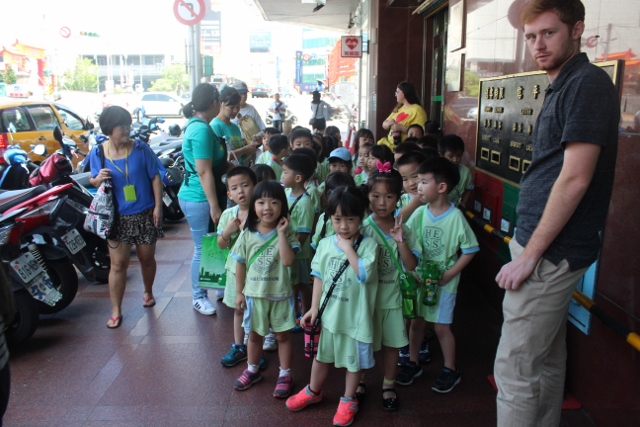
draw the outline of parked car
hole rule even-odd
[[[271,92],[269,87],[266,85],[262,84],[259,84],[252,86],[250,90],[251,96],[255,98],[262,97],[267,98],[271,96]]]
[[[185,103],[185,100],[171,93],[155,92],[148,93],[144,93],[140,98],[140,100],[132,112],[132,115],[139,121],[145,116],[149,117],[154,116],[166,117],[171,116],[182,116],[182,109]]]
[[[31,145],[40,144],[45,144],[48,153],[51,154],[60,148],[59,142],[54,139],[53,131],[58,125],[65,135],[75,141],[79,149],[83,147],[82,135],[87,136],[87,132],[94,128],[94,124],[88,119],[82,119],[80,115],[69,108],[58,103],[43,101],[11,100],[3,99],[0,103],[0,162],[4,162],[3,154],[8,145],[18,143],[25,152],[31,152]],[[36,163],[46,158],[32,154],[31,159]],[[16,133],[9,134],[9,124],[13,124]]]
[[[455,101],[449,105],[450,107],[457,116],[461,118],[467,118],[470,110],[478,107],[478,98],[472,97],[459,97],[453,100]],[[476,113],[477,116],[477,110]]]

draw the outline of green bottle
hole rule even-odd
[[[441,276],[438,263],[427,261],[424,265],[421,272],[421,277],[425,286],[422,304],[429,306],[433,306],[437,303],[438,289]]]
[[[417,317],[417,289],[410,277],[405,280],[400,280],[400,287],[402,298],[402,311],[403,317],[408,319],[412,319]]]

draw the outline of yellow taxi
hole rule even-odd
[[[26,153],[31,151],[31,145],[40,144],[45,144],[49,155],[61,147],[52,134],[54,129],[57,125],[65,135],[75,141],[78,148],[83,151],[89,150],[80,137],[93,128],[93,124],[87,119],[82,119],[80,115],[69,108],[57,103],[42,101],[11,99],[0,99],[0,163],[4,163],[3,155],[6,148],[17,142]],[[38,162],[45,158],[31,153],[30,157],[32,161]],[[10,123],[15,128],[15,132],[9,133]],[[73,164],[77,164],[75,158]]]

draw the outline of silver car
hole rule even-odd
[[[144,117],[157,116],[161,117],[178,116],[182,116],[182,109],[184,105],[184,100],[174,94],[159,92],[149,92],[142,95],[138,104],[131,114],[138,120],[140,120]]]

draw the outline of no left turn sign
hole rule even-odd
[[[204,0],[175,0],[173,10],[175,16],[180,23],[191,26],[200,22],[203,18],[205,14],[205,5]]]

